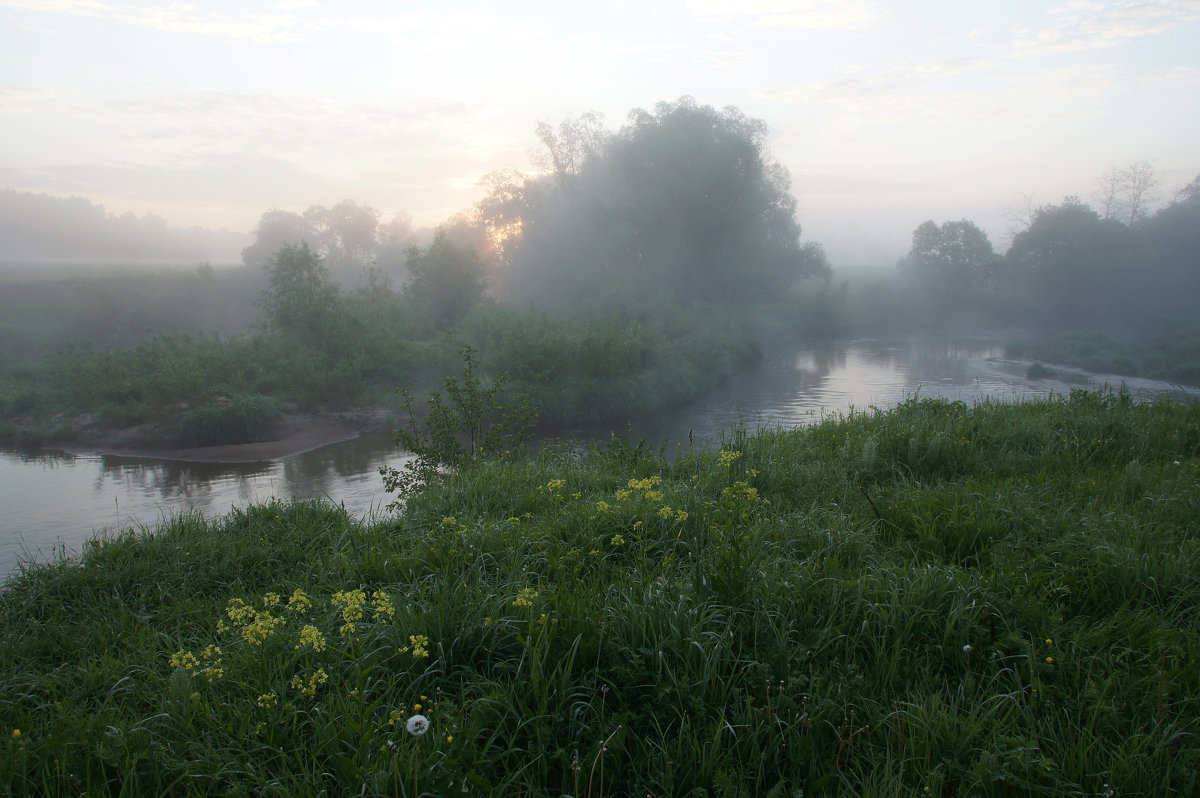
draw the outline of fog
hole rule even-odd
[[[117,264],[195,264],[201,262],[226,264],[240,261],[240,252],[250,241],[249,233],[205,229],[197,227],[183,228],[171,227],[164,218],[149,213],[139,216],[130,211],[118,215],[80,196],[61,197],[4,189],[0,194],[0,263],[56,264],[75,263],[100,265]]]

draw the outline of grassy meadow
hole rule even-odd
[[[29,567],[0,591],[0,794],[665,796],[934,795],[1166,796],[1200,792],[1200,404],[1136,402],[1124,394],[1078,392],[1057,400],[975,406],[928,398],[791,431],[731,432],[719,449],[687,452],[676,459],[617,440],[585,454],[569,444],[466,468],[409,498],[405,511],[362,521],[322,503],[275,503],[234,510],[223,518],[179,517],[156,529],[130,529],[95,540],[77,560]]]

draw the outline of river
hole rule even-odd
[[[113,529],[152,527],[171,514],[195,511],[208,518],[226,514],[231,508],[273,498],[326,498],[358,516],[380,515],[392,497],[384,493],[378,471],[382,465],[399,467],[408,455],[395,450],[387,433],[376,433],[277,461],[247,464],[184,463],[112,456],[73,455],[48,451],[32,452],[0,451],[0,579],[12,573],[23,562],[77,554],[86,539]],[[1026,364],[1003,359],[1003,346],[994,339],[945,339],[913,338],[900,341],[849,340],[765,355],[761,364],[685,407],[622,424],[565,431],[584,439],[603,439],[615,434],[666,446],[668,453],[716,442],[737,423],[754,430],[765,425],[791,427],[809,424],[833,414],[888,408],[912,396],[942,396],[971,403],[987,398],[1010,402],[1068,392],[1074,386],[1053,380],[1030,380],[1025,377]],[[1135,393],[1149,394],[1178,391],[1172,385],[1144,380],[1127,381]],[[1098,375],[1095,384],[1122,381]]]

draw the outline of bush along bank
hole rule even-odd
[[[970,407],[931,398],[792,431],[730,434],[718,450],[691,452],[672,462],[617,440],[581,460],[570,447],[466,465],[407,497],[403,514],[360,521],[323,502],[268,503],[234,511],[224,518],[178,517],[153,530],[127,530],[90,543],[79,560],[30,567],[3,588],[0,703],[4,740],[0,779],[14,793],[233,793],[627,795],[655,794],[1188,795],[1199,789],[1200,618],[1200,405],[1135,402],[1123,394],[1078,392],[1054,401]]]

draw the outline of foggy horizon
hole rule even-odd
[[[263,212],[355,201],[377,209],[384,220],[408,213],[415,228],[433,228],[482,198],[482,177],[502,168],[533,172],[534,127],[595,111],[609,130],[619,130],[632,110],[687,96],[716,108],[733,107],[768,126],[767,147],[789,174],[803,240],[822,242],[835,269],[890,266],[907,251],[914,228],[924,221],[973,220],[1001,251],[1008,244],[1006,210],[1031,196],[1035,205],[1053,204],[1072,194],[1090,203],[1099,177],[1109,166],[1148,160],[1159,175],[1159,206],[1196,176],[1193,142],[1200,136],[1198,3],[1172,1],[1024,3],[989,9],[930,1],[895,7],[873,2],[755,2],[734,7],[708,0],[610,7],[603,12],[519,4],[498,13],[479,3],[457,3],[440,12],[397,12],[384,3],[362,3],[347,11],[310,0],[145,7],[116,2],[2,0],[0,190],[85,199],[114,216],[156,217],[172,230],[202,229],[250,236]],[[210,260],[226,262],[236,249],[228,239]]]

